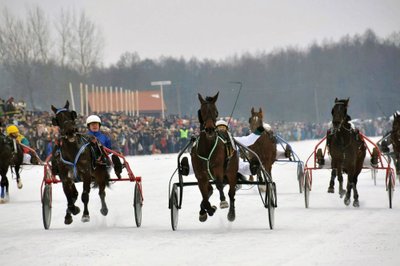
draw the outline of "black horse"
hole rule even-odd
[[[18,188],[21,189],[23,185],[20,176],[20,167],[23,161],[23,151],[21,145],[18,144],[16,140],[5,136],[2,134],[0,134],[0,172],[1,176],[0,191],[0,203],[8,202],[9,198],[9,182],[7,177],[7,173],[10,168],[14,168],[14,171],[16,175],[16,179]]]
[[[218,98],[218,93],[212,97],[208,97],[204,100],[200,94],[197,95],[201,104],[199,113],[202,119],[201,130],[200,134],[195,143],[191,151],[191,157],[193,169],[198,182],[198,186],[202,196],[202,201],[200,205],[199,220],[202,222],[206,221],[207,215],[212,216],[216,210],[216,206],[211,206],[209,199],[213,192],[213,188],[209,180],[214,180],[217,188],[220,194],[220,208],[227,208],[229,205],[229,211],[227,217],[230,222],[235,220],[235,189],[237,181],[238,161],[237,151],[232,149],[231,145],[227,144],[227,136],[224,136],[222,132],[216,130],[216,121],[218,113],[215,103]],[[230,204],[227,203],[224,194],[223,189],[225,183],[229,183],[229,194]]]
[[[89,195],[92,183],[99,188],[99,194],[102,206],[100,212],[106,217],[108,210],[105,200],[105,187],[109,185],[110,178],[107,164],[96,164],[95,159],[95,155],[92,149],[95,140],[91,139],[89,136],[77,133],[77,128],[75,124],[75,120],[77,116],[75,111],[69,110],[69,103],[68,100],[63,108],[55,108],[52,104],[51,108],[55,115],[52,121],[53,125],[60,127],[60,138],[58,142],[58,146],[53,154],[52,167],[56,168],[62,182],[64,192],[66,196],[68,204],[64,224],[71,224],[73,220],[71,214],[76,215],[81,211],[75,204],[78,196],[78,192],[75,186],[75,182],[83,181],[83,190],[81,199],[84,204],[84,209],[82,217],[82,222],[89,222],[90,218],[88,209]]]
[[[343,193],[343,179],[342,172],[346,173],[348,178],[344,201],[345,205],[349,205],[350,203],[351,190],[353,189],[354,195],[353,207],[359,207],[359,195],[357,189],[358,176],[361,172],[366,154],[366,144],[357,131],[353,130],[349,122],[350,118],[347,113],[349,99],[344,99],[338,100],[336,97],[335,104],[332,110],[332,120],[333,128],[327,138],[327,146],[332,159],[332,169],[335,169],[338,176],[339,186],[339,194]],[[331,178],[330,186],[334,182]]]
[[[392,129],[390,137],[390,142],[392,143],[393,149],[393,154],[394,162],[396,170],[396,175],[400,177],[400,116],[397,112],[393,114],[394,121],[393,119]]]

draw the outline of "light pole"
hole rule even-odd
[[[160,86],[161,98],[161,105],[162,113],[162,117],[163,121],[165,119],[164,108],[163,90],[163,86],[166,85],[171,85],[171,81],[155,81],[150,83],[152,84],[150,85],[155,86]]]

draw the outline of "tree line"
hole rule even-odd
[[[209,59],[162,57],[155,59],[142,59],[137,52],[127,52],[121,55],[119,60],[115,64],[105,67],[102,63],[102,53],[104,46],[104,39],[100,30],[83,11],[79,13],[61,9],[56,21],[50,22],[39,6],[27,10],[27,15],[22,19],[15,17],[7,9],[2,10],[0,29],[0,91],[4,98],[12,95],[17,99],[24,99],[30,108],[38,110],[48,110],[51,104],[62,105],[69,96],[68,87],[70,81],[76,89],[80,82],[105,86],[115,86],[133,90],[158,89],[150,86],[151,81],[164,80],[171,80],[173,85],[164,87],[164,95],[168,114],[193,116],[197,114],[198,105],[197,94],[212,95],[219,91],[220,95],[217,104],[221,116],[229,116],[232,112],[234,117],[248,119],[251,107],[264,109],[266,120],[321,122],[331,119],[330,112],[335,98],[350,98],[350,115],[354,118],[364,119],[390,115],[396,110],[400,109],[400,31],[383,38],[379,37],[370,28],[361,34],[344,36],[338,41],[325,41],[321,43],[311,43],[308,48],[288,47],[265,53],[234,55],[218,61]]]

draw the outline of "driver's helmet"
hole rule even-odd
[[[228,125],[226,121],[221,119],[216,122],[216,127],[220,129],[224,129],[226,130],[228,129]]]
[[[97,122],[98,123],[101,125],[101,120],[99,116],[95,115],[89,115],[91,116],[87,117],[86,121],[86,125],[89,126],[89,124]]]

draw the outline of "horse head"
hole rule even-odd
[[[65,106],[62,108],[55,108],[52,104],[51,108],[54,113],[55,113],[55,117],[51,119],[54,126],[58,126],[60,129],[61,135],[71,137],[73,137],[76,132],[77,132],[77,128],[75,122],[76,117],[77,119],[77,115],[75,111],[71,110],[69,110],[69,102],[67,99]]]
[[[208,137],[213,137],[215,133],[216,125],[216,121],[218,116],[218,112],[217,108],[215,104],[218,98],[219,92],[214,96],[213,97],[207,96],[205,100],[200,93],[199,95],[198,93],[198,97],[201,104],[200,111],[200,112],[203,122],[204,129]]]
[[[400,114],[397,112],[393,114],[393,118],[394,118],[392,126],[392,134],[394,134],[400,141]]]
[[[258,128],[263,126],[263,112],[261,108],[259,108],[259,112],[254,111],[254,107],[252,107],[251,112],[251,117],[249,118],[250,130],[253,132]]]
[[[332,109],[332,120],[333,128],[335,129],[339,129],[343,124],[348,122],[349,118],[348,114],[347,116],[347,111],[349,100],[349,98],[340,100],[336,98],[334,107]]]

